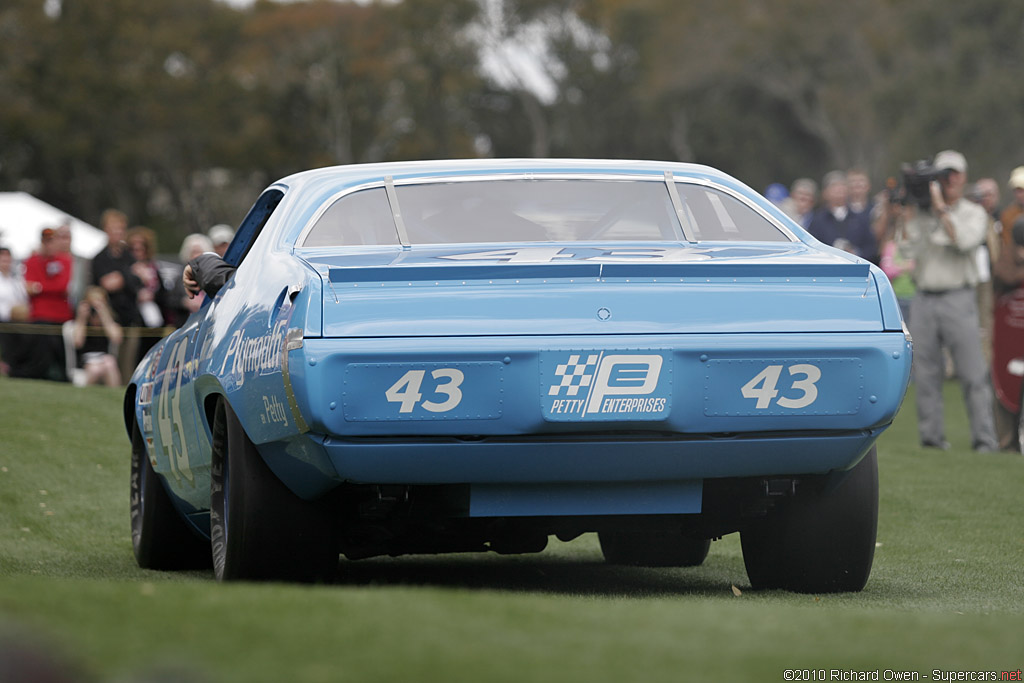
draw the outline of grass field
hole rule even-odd
[[[336,583],[326,586],[215,584],[211,572],[167,573],[138,570],[132,557],[128,520],[128,441],[120,422],[121,394],[116,390],[0,379],[0,681],[11,680],[12,660],[25,661],[31,654],[68,661],[72,680],[189,680],[212,681],[783,681],[786,669],[851,671],[907,671],[930,677],[964,671],[1018,671],[1024,664],[1024,457],[971,453],[960,393],[950,384],[946,393],[950,453],[918,449],[912,393],[895,425],[879,442],[881,501],[878,544],[872,577],[862,594],[813,596],[749,590],[736,535],[714,543],[705,566],[683,571],[605,567],[594,536],[552,545],[541,555],[514,557],[481,555],[373,560],[349,564]]]

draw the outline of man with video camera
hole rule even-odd
[[[931,166],[922,162],[904,169],[902,206],[890,206],[886,214],[897,223],[897,237],[901,254],[916,261],[914,273],[916,293],[911,303],[909,325],[914,345],[913,373],[916,386],[920,438],[923,446],[948,450],[944,425],[943,386],[945,375],[944,347],[949,349],[963,390],[970,423],[972,448],[980,452],[992,452],[998,449],[993,417],[992,394],[987,365],[982,351],[975,286],[978,281],[976,250],[985,240],[988,222],[984,209],[963,197],[967,180],[967,165],[963,154],[952,150],[938,152]]]

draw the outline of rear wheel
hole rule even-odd
[[[748,576],[754,589],[786,589],[802,593],[861,591],[870,575],[876,540],[878,501],[877,452],[873,447],[858,464],[835,484],[826,480],[803,483],[788,502],[741,532],[742,552]]]
[[[710,539],[692,538],[678,532],[666,531],[616,531],[598,533],[602,552],[606,561],[611,564],[658,567],[683,567],[698,566],[703,563],[709,551]]]
[[[247,435],[229,404],[222,400],[218,405],[214,421],[211,478],[211,537],[215,575],[218,580],[280,580],[309,582],[329,579],[336,569],[339,555],[330,517],[315,503],[300,499],[277,478],[264,461]]]
[[[210,547],[190,526],[175,509],[170,497],[150,463],[144,440],[137,425],[133,425],[132,436],[130,498],[131,530],[133,549],[138,564],[141,568],[160,570],[207,568],[211,565]]]

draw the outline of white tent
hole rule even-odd
[[[93,258],[106,244],[107,240],[104,232],[91,225],[71,216],[25,192],[0,192],[0,245],[10,248],[14,259],[21,260],[26,258],[39,246],[42,228],[56,227],[67,221],[71,224],[72,240],[71,248],[74,256],[87,260]]]

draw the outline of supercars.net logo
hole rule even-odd
[[[571,353],[564,361],[556,364],[547,390],[546,413],[551,419],[596,418],[630,419],[663,417],[668,407],[669,388],[666,381],[662,383],[663,356],[659,354],[622,353],[608,354],[600,353]]]

